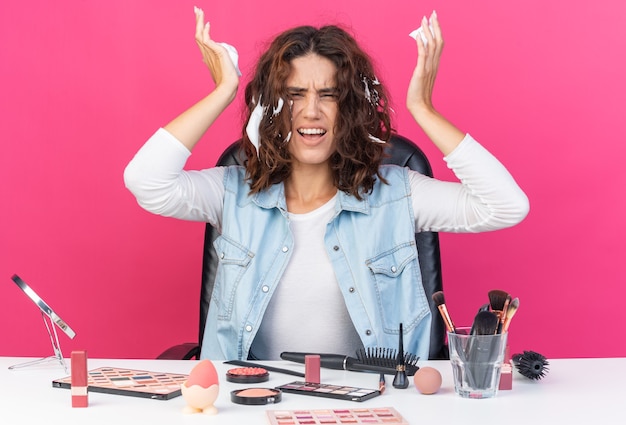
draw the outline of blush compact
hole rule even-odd
[[[233,403],[247,405],[259,405],[274,404],[280,402],[282,398],[282,393],[279,389],[267,388],[248,388],[231,391],[231,400]]]
[[[241,367],[228,370],[226,376],[227,381],[235,383],[257,383],[264,382],[269,380],[269,373],[266,369],[259,367]]]

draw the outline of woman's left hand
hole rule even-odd
[[[427,41],[425,44],[419,34],[416,35],[416,39],[418,54],[417,64],[415,68],[409,84],[407,96],[407,107],[418,123],[424,112],[434,112],[432,97],[435,81],[444,44],[442,33],[436,13],[434,10],[429,19],[423,17],[421,24],[421,31]]]
[[[453,151],[464,138],[464,134],[443,116],[437,112],[433,105],[432,96],[444,43],[441,30],[436,12],[433,12],[429,20],[424,17],[421,23],[421,30],[426,39],[426,44],[418,33],[416,39],[418,54],[417,64],[415,68],[409,84],[407,96],[407,108],[417,123],[436,146],[446,155]]]

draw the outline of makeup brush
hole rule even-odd
[[[519,298],[515,297],[511,302],[507,310],[506,315],[502,329],[502,332],[507,332],[510,325],[510,323],[513,317],[517,311],[519,307]]]
[[[489,301],[491,310],[497,313],[503,311],[506,301],[509,295],[506,291],[500,290],[495,289],[488,292]]]
[[[483,336],[496,335],[499,323],[499,319],[497,314],[491,311],[480,311],[475,316],[467,347],[467,366],[477,388],[486,388],[490,380],[494,370],[488,365],[496,351],[493,346],[493,338],[485,338]]]
[[[396,388],[404,389],[408,387],[409,383],[406,372],[406,368],[405,364],[403,342],[403,327],[401,322],[399,328],[399,341],[398,352],[396,362],[396,373],[392,385]]]
[[[432,298],[435,304],[438,308],[448,332],[455,333],[455,328],[448,311],[446,306],[445,301],[444,295],[442,291],[438,291],[432,294]]]
[[[479,309],[478,312],[483,311],[489,311],[490,307],[490,304],[488,303],[483,304]]]
[[[480,311],[475,316],[472,328],[472,335],[492,335],[496,334],[497,329],[499,321],[498,316],[495,312],[489,311]]]
[[[497,333],[501,333],[503,329],[504,324],[507,314],[507,312],[511,302],[511,298],[510,294],[507,294],[507,297],[505,303],[503,307],[501,316],[500,317],[500,321],[498,327]]]
[[[379,376],[379,390],[380,394],[383,394],[385,390],[386,386],[386,380],[385,375],[384,373],[380,373]]]

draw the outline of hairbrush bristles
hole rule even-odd
[[[369,365],[387,367],[395,369],[397,358],[397,350],[388,348],[374,347],[370,347],[368,348],[361,348],[356,351],[356,356],[359,361],[364,364]],[[419,357],[414,354],[409,352],[404,352],[404,359],[407,375],[412,376],[419,368],[417,364]]]
[[[533,380],[540,380],[546,375],[549,370],[549,363],[545,357],[537,352],[529,351],[524,351],[523,354],[516,354],[512,356],[512,360],[518,371],[524,376]]]

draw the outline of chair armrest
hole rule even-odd
[[[156,359],[175,360],[189,360],[194,358],[199,360],[200,352],[200,346],[196,343],[185,343],[176,345],[169,348],[159,355]]]

